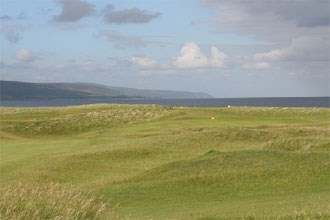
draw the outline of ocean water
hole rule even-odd
[[[18,107],[44,107],[67,106],[81,105],[92,104],[104,103],[125,104],[154,104],[168,106],[175,106],[198,107],[211,107],[244,106],[269,107],[321,107],[330,108],[330,97],[276,97],[274,98],[223,98],[201,99],[89,99],[65,99],[43,100],[33,100],[11,101],[4,100],[0,101],[0,106],[5,107],[5,106]]]

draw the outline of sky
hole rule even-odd
[[[288,97],[311,96],[330,96],[330,0],[141,0],[0,0],[0,44],[1,48],[0,67],[1,80],[9,80],[31,82],[84,82],[135,88],[177,90],[181,91],[204,92],[218,98],[239,97]]]

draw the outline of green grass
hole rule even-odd
[[[87,106],[56,108],[0,108],[1,167],[1,186],[13,185],[13,193],[18,183],[25,187],[34,186],[45,191],[45,186],[74,187],[74,192],[86,198],[99,198],[99,202],[90,207],[91,211],[100,204],[106,203],[106,208],[98,218],[105,219],[192,219],[205,220],[228,219],[330,219],[330,154],[330,110],[318,108],[175,108],[140,105],[88,105]],[[80,210],[73,204],[70,210]],[[23,207],[20,212],[25,214]],[[81,216],[76,219],[85,219]]]

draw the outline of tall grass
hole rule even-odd
[[[95,197],[90,194],[83,194],[77,190],[77,188],[67,185],[63,185],[55,183],[45,184],[30,184],[32,183],[24,184],[20,183],[15,185],[1,185],[0,192],[0,219],[4,220],[37,219],[59,220],[90,219],[100,219],[102,213],[105,209],[105,204]]]

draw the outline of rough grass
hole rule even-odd
[[[79,108],[75,107],[57,108],[29,108],[25,109],[13,108],[0,108],[1,120],[6,123],[0,129],[4,131],[24,135],[60,135],[76,133],[96,129],[101,129],[114,127],[125,124],[130,124],[158,119],[159,118],[164,117],[170,113],[170,108],[155,106],[127,106],[123,108],[121,105],[94,105],[90,106],[84,106],[79,112]]]
[[[52,219],[57,220],[86,219],[102,219],[101,215],[105,208],[105,204],[97,200],[94,195],[87,194],[85,195],[81,193],[74,187],[67,185],[62,185],[55,183],[46,184],[18,183],[20,184],[8,185],[2,184],[0,190],[0,218],[4,220],[36,219]]]
[[[314,108],[171,108],[156,106],[122,105],[90,105],[77,107],[55,108],[0,108],[1,167],[1,182],[13,185],[12,190],[16,190],[17,182],[36,181],[44,186],[55,183],[66,186],[78,187],[85,197],[91,189],[89,196],[102,197],[108,208],[113,204],[118,204],[115,216],[111,208],[103,211],[102,219],[153,219],[330,219],[329,209],[330,199],[330,162],[329,158],[330,136],[330,110]]]

